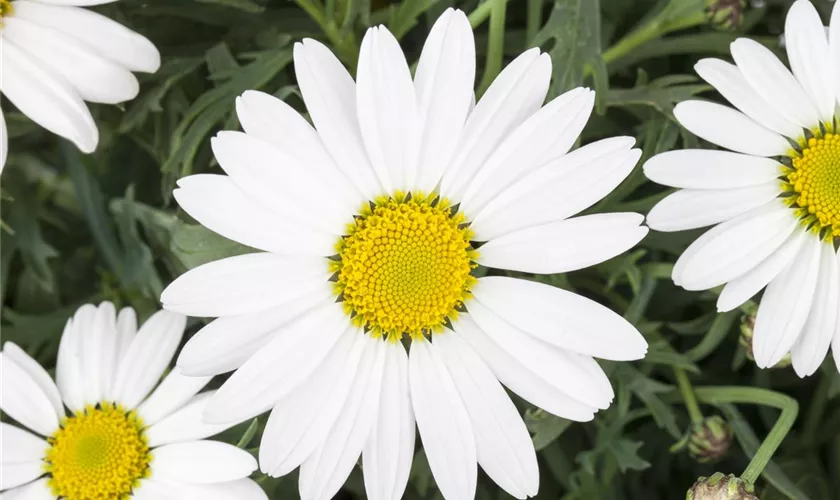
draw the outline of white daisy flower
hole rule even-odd
[[[570,217],[599,201],[631,172],[640,154],[629,137],[606,139],[569,152],[593,110],[594,92],[577,88],[542,106],[550,83],[551,59],[537,49],[529,50],[508,65],[472,110],[476,47],[465,13],[448,9],[435,24],[424,47],[413,80],[398,42],[384,26],[370,29],[362,42],[356,82],[326,47],[311,39],[295,45],[296,76],[315,128],[284,102],[259,92],[246,92],[237,102],[237,114],[246,132],[221,132],[212,142],[215,157],[228,175],[195,175],[180,180],[175,196],[182,208],[208,229],[262,251],[229,258],[192,269],[169,286],[161,298],[167,309],[195,316],[218,317],[189,341],[177,362],[185,374],[204,376],[236,370],[211,400],[204,417],[212,423],[236,422],[273,408],[261,441],[260,466],[265,473],[279,477],[300,466],[299,487],[302,499],[329,499],[339,490],[361,454],[368,497],[373,500],[399,499],[405,489],[415,447],[415,419],[435,481],[446,499],[473,499],[478,463],[497,484],[518,499],[537,494],[538,464],[528,431],[503,385],[533,404],[562,417],[585,422],[614,399],[609,381],[593,357],[624,361],[643,357],[648,344],[624,318],[587,298],[545,284],[503,276],[473,277],[477,265],[529,273],[559,273],[584,268],[623,253],[646,235],[641,214],[619,213]]]
[[[673,112],[680,123],[693,134],[731,151],[687,150],[666,152],[649,160],[643,168],[649,180],[681,189],[659,202],[646,217],[650,228],[661,231],[676,231],[717,225],[690,245],[676,263],[672,276],[675,283],[688,290],[705,290],[724,285],[717,304],[719,312],[734,310],[767,286],[761,301],[754,331],[754,354],[758,367],[773,367],[790,351],[795,372],[803,377],[814,373],[825,358],[833,337],[835,359],[840,370],[840,257],[833,248],[840,235],[840,141],[836,100],[840,95],[840,6],[835,6],[828,37],[815,7],[807,0],[797,0],[790,9],[785,25],[786,48],[792,72],[767,48],[750,39],[738,39],[730,46],[735,65],[716,59],[703,59],[695,67],[698,73],[738,109],[696,99],[680,103]]]
[[[117,0],[0,0],[0,89],[2,96],[32,120],[48,130],[73,142],[84,153],[94,152],[98,142],[98,129],[84,101],[113,104],[131,100],[138,94],[139,84],[132,72],[154,73],[160,65],[160,55],[152,43],[142,36],[99,14],[80,7],[110,3]],[[0,171],[5,163],[8,150],[8,139],[4,117],[0,109]]]
[[[230,499],[259,500],[267,498],[260,487],[248,477],[258,466],[252,455],[230,444],[204,439],[230,427],[203,423],[200,416],[215,391],[199,392],[211,377],[185,377],[176,368],[157,385],[180,343],[186,322],[184,316],[163,310],[153,315],[138,330],[135,312],[127,307],[117,314],[111,302],[99,306],[85,305],[67,323],[59,345],[55,383],[45,369],[12,342],[6,342],[0,357],[0,408],[6,415],[31,431],[0,422],[0,488],[2,499],[17,500],[67,499],[74,500],[131,498],[144,499]]]

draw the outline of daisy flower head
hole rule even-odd
[[[750,39],[740,38],[731,44],[734,65],[719,59],[702,59],[695,67],[699,75],[718,90],[736,109],[711,102],[693,100],[680,103],[673,111],[679,123],[694,134],[729,151],[707,150],[682,150],[663,153],[647,161],[643,171],[654,182],[680,189],[657,204],[646,217],[653,230],[675,231],[714,226],[686,249],[673,268],[673,282],[688,290],[705,290],[724,285],[716,305],[721,312],[734,310],[766,287],[758,310],[754,332],[754,354],[758,367],[772,367],[790,352],[796,373],[803,377],[814,373],[823,361],[834,338],[834,355],[840,369],[840,265],[835,246],[840,236],[840,134],[836,100],[840,97],[840,5],[834,7],[828,34],[815,7],[807,0],[797,0],[788,12],[784,31],[790,71],[769,49]]]
[[[118,313],[109,301],[98,305],[83,305],[67,323],[59,344],[55,383],[45,369],[14,343],[6,342],[0,356],[0,410],[23,427],[0,422],[0,490],[3,498],[19,500],[64,499],[68,500],[111,499],[186,499],[227,498],[258,500],[267,498],[259,486],[248,477],[257,467],[256,459],[247,452],[229,444],[205,439],[230,427],[203,423],[200,417],[214,391],[199,392],[211,377],[186,377],[175,369],[160,381],[181,340],[186,322],[185,316],[167,311],[156,312],[138,329],[134,309],[126,308]]]
[[[116,0],[0,0],[0,65],[2,72],[0,93],[20,111],[46,129],[69,140],[85,153],[94,152],[98,142],[98,129],[84,101],[115,104],[130,100],[137,96],[140,86],[132,72],[156,72],[160,64],[160,54],[149,40],[102,15],[81,7],[109,3]],[[0,110],[0,171],[5,163],[8,150],[8,136],[2,110]]]
[[[286,103],[260,92],[246,92],[237,100],[237,113],[245,132],[220,132],[211,145],[225,175],[198,174],[180,180],[174,196],[184,210],[209,229],[261,251],[204,264],[179,277],[162,294],[164,308],[190,315],[218,317],[188,341],[177,363],[185,374],[205,376],[236,370],[209,403],[204,417],[213,424],[237,421],[271,410],[260,448],[260,468],[275,477],[300,467],[299,488],[302,499],[332,499],[361,455],[367,494],[373,500],[401,498],[414,454],[416,425],[438,487],[447,500],[474,498],[478,463],[505,491],[520,499],[535,495],[539,486],[536,454],[523,420],[503,386],[547,412],[585,422],[614,398],[609,381],[593,357],[628,361],[643,357],[648,344],[632,325],[602,305],[567,291],[529,280],[478,274],[479,266],[528,273],[559,273],[587,267],[623,253],[646,235],[641,214],[619,213],[572,217],[609,193],[631,172],[640,154],[629,137],[606,139],[569,152],[592,112],[594,93],[580,87],[544,104],[551,74],[551,59],[536,48],[525,52],[506,67],[474,107],[475,45],[465,13],[450,8],[436,21],[423,48],[414,78],[396,38],[384,27],[370,28],[363,39],[355,81],[328,48],[308,38],[295,46],[295,72],[314,128]]]

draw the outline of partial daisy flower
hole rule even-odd
[[[790,352],[793,366],[799,377],[813,374],[823,361],[833,340],[835,360],[840,370],[840,256],[834,249],[840,235],[840,136],[838,132],[837,98],[840,94],[840,4],[834,8],[828,37],[816,9],[808,0],[797,0],[787,15],[785,33],[792,72],[767,48],[750,39],[738,39],[730,46],[735,65],[714,58],[697,62],[696,71],[738,109],[696,99],[680,103],[673,112],[680,123],[693,134],[731,151],[685,150],[662,153],[646,162],[644,172],[651,181],[681,189],[659,202],[646,217],[650,228],[661,231],[677,231],[717,225],[690,245],[675,264],[673,281],[687,290],[705,290],[724,285],[717,304],[720,312],[734,310],[767,286],[761,301],[754,328],[754,355],[758,367],[773,367]]]
[[[253,500],[267,499],[261,488],[248,477],[257,467],[256,459],[247,452],[229,444],[205,439],[230,427],[203,423],[201,415],[215,391],[199,392],[211,377],[185,377],[176,368],[157,385],[180,343],[186,322],[184,316],[163,310],[150,317],[138,331],[135,310],[126,307],[117,314],[112,303],[105,302],[98,306],[83,305],[66,324],[59,346],[55,383],[44,368],[12,342],[6,342],[0,357],[0,392],[0,409],[26,429],[0,422],[0,488],[3,498],[22,500],[49,499],[86,500],[95,498],[186,499],[229,498]]]
[[[160,67],[160,54],[149,40],[104,16],[80,7],[110,3],[117,0],[0,0],[0,66],[2,70],[0,89],[2,96],[32,120],[48,130],[73,142],[84,153],[94,152],[98,142],[98,129],[84,101],[113,104],[131,100],[138,94],[139,84],[132,72],[154,73]],[[0,109],[0,171],[5,164],[8,150],[8,137],[3,113]]]
[[[294,47],[295,71],[314,128],[286,103],[260,92],[246,92],[237,101],[237,114],[246,132],[222,132],[211,142],[216,159],[228,175],[196,175],[181,179],[174,195],[183,209],[210,230],[262,251],[201,265],[177,279],[162,294],[164,308],[190,315],[218,317],[188,342],[177,363],[186,375],[206,376],[236,370],[207,405],[205,419],[213,424],[235,422],[272,409],[259,449],[261,470],[280,477],[300,466],[299,488],[302,499],[329,499],[339,490],[361,455],[367,494],[371,500],[399,499],[404,492],[415,447],[415,420],[439,490],[447,500],[474,498],[478,463],[498,485],[518,499],[536,495],[539,481],[536,455],[526,427],[503,385],[538,407],[575,421],[587,421],[614,399],[611,384],[593,357],[627,361],[643,357],[648,344],[631,324],[602,305],[568,291],[532,281],[504,276],[476,277],[477,266],[540,274],[568,272],[602,262],[634,246],[647,232],[641,214],[617,213],[570,217],[599,201],[631,172],[640,154],[629,137],[606,139],[569,152],[592,112],[594,93],[580,87],[542,105],[549,87],[551,59],[537,49],[529,50],[508,65],[472,110],[476,47],[465,13],[449,8],[433,26],[412,79],[405,56],[393,35],[384,27],[370,28],[362,42],[356,82],[326,46],[308,38]]]

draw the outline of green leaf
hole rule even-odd
[[[550,414],[540,409],[530,409],[526,411],[524,419],[527,426],[532,435],[532,440],[536,451],[542,450],[561,436],[570,426],[573,422]]]
[[[234,8],[240,10],[250,13],[262,13],[265,9],[264,7],[250,0],[193,0],[199,3],[210,4],[214,4],[226,7]]]
[[[227,239],[199,225],[182,225],[175,229],[172,236],[171,250],[180,260],[187,270],[205,263],[228,257],[254,252],[255,250]]]
[[[553,39],[553,44],[548,51],[553,64],[553,77],[549,97],[558,95],[565,91],[583,85],[586,73],[590,72],[594,75],[596,94],[596,99],[606,93],[608,88],[606,67],[601,52],[601,18],[599,0],[555,0],[553,9],[546,23],[533,40],[533,46],[543,46]]]

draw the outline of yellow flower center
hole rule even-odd
[[[0,0],[0,18],[4,17],[12,13],[12,6],[10,0]]]
[[[783,187],[788,194],[787,201],[797,212],[804,224],[830,241],[835,237],[840,237],[840,134],[828,133],[811,138],[805,143],[801,153],[792,155],[792,167],[785,169]]]
[[[392,340],[397,340],[405,333],[415,338],[423,334],[441,330],[447,321],[457,317],[458,309],[470,295],[469,290],[476,280],[471,274],[477,254],[470,244],[472,233],[466,226],[463,214],[455,212],[446,199],[420,194],[398,193],[393,196],[383,197],[363,206],[360,214],[337,245],[339,259],[332,264],[337,277],[336,291],[356,324],[368,328],[374,336],[386,335]]]
[[[53,494],[67,500],[97,500],[129,498],[131,492],[141,478],[148,476],[151,456],[142,428],[142,423],[135,413],[110,403],[102,403],[97,406],[89,406],[82,412],[64,419],[60,428],[47,440],[51,445],[46,455],[46,470],[51,476],[49,483]]]

